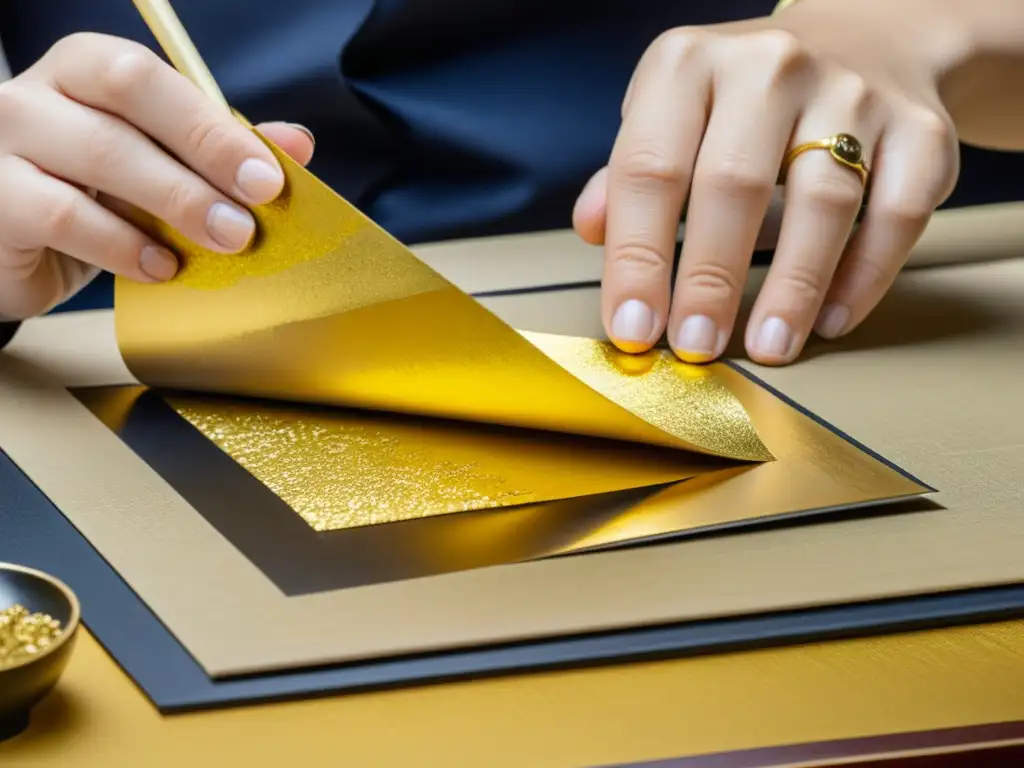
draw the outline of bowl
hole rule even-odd
[[[21,605],[31,613],[47,613],[60,623],[60,634],[49,646],[37,654],[11,666],[0,665],[0,741],[18,733],[27,726],[31,709],[52,690],[66,666],[72,652],[80,621],[80,604],[74,593],[62,582],[52,576],[37,570],[12,564],[0,563],[0,612],[16,604]]]

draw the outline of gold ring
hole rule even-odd
[[[823,139],[801,144],[789,150],[783,161],[780,174],[780,184],[784,183],[789,167],[797,157],[807,151],[819,149],[828,151],[833,160],[857,173],[860,177],[863,185],[867,184],[869,169],[864,159],[864,152],[862,144],[852,135],[842,133]]]

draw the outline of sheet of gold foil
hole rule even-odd
[[[286,191],[276,202],[255,209],[259,233],[251,251],[230,257],[200,249],[161,223],[136,213],[137,223],[180,254],[184,266],[176,280],[156,285],[117,280],[115,307],[119,344],[127,365],[139,380],[150,386],[344,406],[498,424],[651,444],[749,461],[765,461],[772,458],[739,401],[721,381],[717,366],[702,370],[682,364],[664,350],[629,359],[604,342],[518,333],[424,264],[407,249],[300,166],[273,147],[286,172]]]
[[[445,525],[443,536],[431,534],[432,545],[421,553],[422,575],[617,546],[628,542],[680,532],[740,526],[762,520],[919,495],[929,490],[804,414],[734,369],[724,368],[719,382],[736,394],[776,455],[776,461],[757,463],[729,462],[665,448],[460,423],[197,394],[159,394],[168,405],[282,500],[316,530],[327,531],[420,518],[425,524]],[[126,425],[145,387],[108,387],[75,391],[75,396],[115,433]],[[597,501],[592,494],[634,487],[644,491],[624,503]],[[444,512],[500,507],[495,514],[466,514],[440,521]],[[177,481],[206,483],[199,468]],[[166,444],[166,451],[183,451],[182,442]],[[146,428],[145,410],[142,421],[135,422],[135,432]],[[399,547],[406,534],[394,531]],[[159,421],[148,424],[159,433]]]
[[[211,397],[165,396],[169,405],[288,505],[318,532],[393,522],[448,513],[555,500],[674,482],[710,470],[708,461],[677,451],[582,438],[555,439],[533,431],[509,429],[481,429],[476,426],[405,417],[396,418],[341,409],[306,409],[275,403]]]
[[[537,333],[522,334],[549,357],[595,390],[601,392],[636,415],[668,434],[680,437],[710,453],[737,458],[766,458],[765,448],[735,392],[722,378],[730,372],[723,366],[695,366],[682,364],[669,350],[659,350],[640,355],[625,354],[610,344],[594,340]]]

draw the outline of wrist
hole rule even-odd
[[[998,2],[1002,0],[864,0],[852,3],[847,0],[779,0],[773,12],[783,25],[803,31],[813,30],[812,37],[821,37],[824,29],[826,38],[843,38],[837,48],[848,51],[876,51],[882,63],[891,57],[890,64],[896,66],[904,83],[916,87],[933,86],[936,93],[951,73],[960,70],[979,46],[982,37],[965,18],[971,16],[969,7],[975,3]]]
[[[796,0],[782,5],[772,24],[790,29],[809,41],[822,44],[825,51],[865,72],[881,69],[881,74],[912,94],[949,115],[962,142],[998,149],[1024,150],[1024,103],[1020,98],[1020,83],[1024,81],[1024,0],[849,0]]]
[[[934,0],[935,8],[957,31],[955,44],[949,45],[935,66],[936,93],[953,120],[963,141],[992,148],[1018,150],[1024,148],[1024,109],[1020,97],[1020,84],[1024,75],[1024,3],[1019,0]]]

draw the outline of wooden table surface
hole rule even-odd
[[[289,766],[293,765],[426,766],[594,766],[771,746],[1024,720],[1024,621],[1019,621],[722,655],[493,679],[168,717],[161,717],[88,633],[84,633],[60,687],[37,710],[29,730],[0,746],[0,765],[28,768],[38,766]]]

